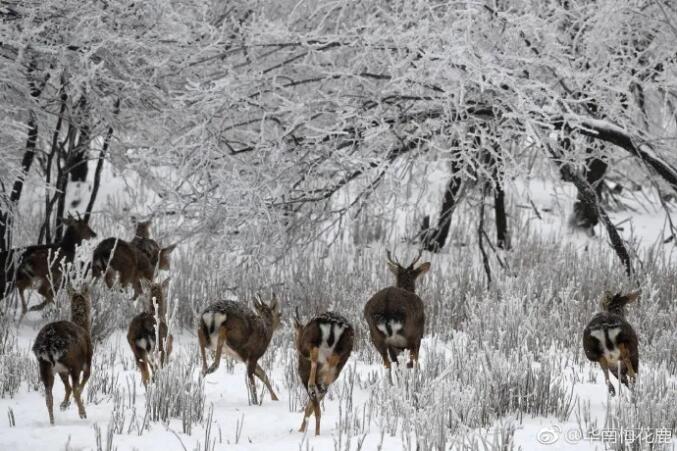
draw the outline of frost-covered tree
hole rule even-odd
[[[72,110],[84,96],[91,137],[104,137],[110,124],[115,133],[111,148],[130,151],[119,155],[151,181],[163,199],[156,209],[181,213],[183,233],[228,236],[232,246],[253,250],[311,240],[347,213],[366,208],[384,183],[396,176],[394,168],[406,162],[447,161],[450,178],[436,224],[429,224],[423,236],[432,251],[444,245],[453,206],[465,187],[485,186],[493,190],[499,219],[505,178],[525,173],[526,161],[537,155],[551,159],[580,190],[580,209],[591,211],[591,222],[600,216],[615,241],[614,230],[600,206],[596,189],[607,165],[628,154],[655,180],[664,180],[670,189],[677,189],[677,178],[669,141],[675,134],[676,10],[672,2],[632,0],[621,5],[612,0],[573,2],[564,0],[460,2],[401,1],[310,1],[296,2],[110,2],[85,6],[73,1],[61,6],[48,2],[23,9],[13,21],[45,24],[38,18],[54,16],[59,26],[6,27],[15,41],[3,39],[15,52],[12,72],[6,72],[4,94],[18,97],[9,107],[14,160],[22,152],[30,110],[53,131],[61,80],[65,78]],[[31,97],[26,66],[35,53],[37,82],[50,72],[46,87],[51,96]],[[498,229],[498,243],[508,238],[505,223]],[[20,176],[20,165],[14,164],[13,176]],[[616,242],[620,254],[624,243]]]

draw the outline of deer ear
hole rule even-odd
[[[417,277],[429,271],[431,266],[431,262],[425,262],[417,267],[415,271],[416,277]]]
[[[626,304],[631,303],[639,299],[641,292],[641,290],[637,290],[637,291],[626,294],[624,297]]]
[[[169,285],[169,284],[171,277],[167,277],[161,284],[161,286],[163,290],[167,288]]]
[[[172,251],[176,248],[177,244],[178,243],[175,243],[173,244],[161,249],[162,254],[166,255],[171,254]]]
[[[389,261],[387,261],[387,264],[390,271],[395,275],[399,275],[399,270],[400,266],[393,262]]]

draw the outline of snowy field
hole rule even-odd
[[[604,235],[592,238],[569,230],[559,206],[571,201],[572,191],[537,181],[515,185],[516,192],[529,193],[533,208],[515,208],[517,219],[531,231],[501,258],[522,276],[498,273],[499,289],[486,293],[479,260],[462,261],[472,240],[464,231],[465,212],[454,226],[455,247],[433,258],[433,270],[422,282],[421,295],[428,304],[428,333],[422,347],[420,370],[395,369],[392,386],[366,334],[360,310],[372,292],[391,282],[385,268],[382,247],[376,245],[351,266],[352,245],[337,246],[327,258],[290,267],[283,264],[267,274],[268,280],[282,282],[283,322],[262,362],[281,401],[273,402],[264,389],[262,406],[248,405],[244,365],[223,363],[217,372],[203,379],[199,371],[197,339],[190,318],[212,295],[194,296],[219,290],[200,281],[188,281],[200,257],[184,249],[173,263],[171,296],[178,304],[180,317],[172,361],[146,393],[121,328],[97,345],[93,373],[86,390],[87,420],[80,420],[73,405],[64,412],[55,407],[56,425],[50,426],[30,345],[40,327],[53,317],[68,316],[63,306],[44,315],[30,312],[17,331],[11,322],[0,376],[3,387],[0,409],[7,417],[0,424],[0,450],[60,449],[83,450],[217,449],[256,450],[459,449],[588,450],[620,447],[621,433],[629,449],[675,449],[677,441],[673,436],[677,419],[677,350],[673,322],[675,318],[674,245],[655,244],[663,231],[664,215],[658,207],[633,216],[622,231],[650,270],[643,274],[641,305],[629,309],[629,319],[638,329],[642,352],[640,378],[632,392],[620,386],[620,396],[609,399],[601,371],[582,356],[579,333],[595,308],[600,288],[626,289],[628,285],[608,286],[621,278],[615,256],[608,249]],[[358,339],[350,361],[324,401],[321,436],[298,432],[306,398],[295,371],[296,357],[292,346],[290,316],[294,306],[299,304],[306,317],[329,306],[346,314],[357,325]],[[121,304],[120,327],[131,317],[132,306],[118,296],[104,299]],[[237,285],[256,284],[256,274],[237,274]],[[53,392],[57,406],[64,391],[58,380]],[[622,211],[612,217],[616,223],[626,219]],[[282,279],[302,273],[292,285]],[[400,245],[400,252],[413,252]]]

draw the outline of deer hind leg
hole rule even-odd
[[[62,411],[68,408],[70,404],[70,398],[72,390],[70,383],[69,384],[68,374],[58,373],[64,385],[65,389],[65,394],[63,402],[60,404],[60,408]]]
[[[410,360],[407,364],[407,367],[410,368],[418,367],[418,361],[420,345],[420,342],[418,342],[414,344],[410,350]]]
[[[255,376],[261,380],[264,384],[270,393],[273,401],[277,401],[279,400],[273,389],[267,376],[263,369],[257,363],[254,372]]]
[[[28,310],[33,311],[37,311],[42,310],[49,304],[54,302],[54,295],[55,295],[53,287],[47,279],[43,279],[38,290],[38,293],[43,296],[44,299],[42,303],[33,306]]]
[[[204,375],[210,374],[217,370],[220,364],[224,344],[226,343],[227,337],[227,330],[223,326],[218,329],[218,337],[216,351],[214,358],[214,362],[212,364],[207,370]]]
[[[247,376],[250,395],[253,405],[258,405],[258,399],[254,377],[255,371],[257,365],[257,361],[251,360],[247,364]]]
[[[19,295],[21,302],[22,311],[20,316],[19,319],[19,323],[20,323],[28,311],[28,303],[25,294],[25,288],[23,287],[18,287]]]
[[[610,396],[615,396],[615,390],[609,378],[609,370],[608,363],[605,357],[602,357],[598,362],[603,371],[605,379],[605,381],[607,385]]]
[[[206,355],[206,351],[208,336],[207,338],[204,332],[203,327],[199,326],[197,332],[198,337],[198,341],[201,355],[202,359],[202,371],[203,375],[206,375],[208,370]]]
[[[313,347],[310,351],[310,355],[311,367],[309,377],[307,384],[308,392],[311,399],[317,399],[318,393],[316,384],[317,378],[317,364],[319,356],[319,347]]]
[[[48,362],[41,360],[39,362],[40,372],[40,376],[45,388],[45,394],[46,404],[49,416],[50,424],[54,426],[53,402],[53,398],[52,391],[54,380],[53,366]]]
[[[115,271],[111,268],[106,268],[104,274],[104,281],[109,290],[113,287],[115,281],[114,279],[115,275]]]
[[[78,409],[79,415],[81,419],[86,419],[87,417],[84,405],[81,396],[82,393],[80,381],[80,370],[71,371],[71,380],[72,384],[73,396],[76,402]]]
[[[634,383],[636,379],[636,370],[633,365],[630,358],[630,354],[627,346],[623,343],[618,345],[621,356],[621,360],[625,365],[630,382]],[[627,383],[627,377],[626,379],[626,385]]]

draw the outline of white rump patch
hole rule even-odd
[[[54,371],[57,373],[63,374],[66,373],[70,373],[70,372],[69,368],[68,368],[59,362],[57,360],[54,366]]]
[[[391,336],[386,338],[385,341],[388,345],[398,348],[404,348],[407,346],[407,342],[406,338],[400,335],[393,335]]]
[[[346,326],[335,323],[320,323],[319,325],[321,332],[321,341],[319,349],[318,361],[325,364],[327,360],[333,353],[336,345],[345,329]],[[328,340],[333,327],[334,339],[333,343],[329,346]]]
[[[217,312],[207,312],[202,315],[202,319],[208,330],[210,334],[209,338],[210,344],[212,349],[216,349],[217,344],[218,340],[218,331],[221,325],[225,322],[227,317],[226,314],[221,313]]]
[[[620,351],[616,345],[612,350],[608,349],[605,336],[604,329],[591,330],[590,335],[597,339],[600,343],[602,347],[605,358],[610,362],[617,362],[620,358]],[[620,334],[621,330],[618,326],[607,330],[610,341],[615,345],[616,338]]]

